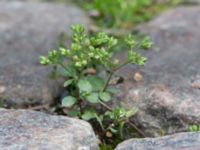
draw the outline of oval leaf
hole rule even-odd
[[[86,110],[82,116],[81,117],[82,119],[87,121],[95,118],[96,116],[96,112],[93,110]]]
[[[85,80],[81,80],[83,79],[79,80],[78,85],[79,89],[82,91],[87,92],[91,92],[92,90],[92,86],[89,81]]]
[[[86,95],[86,100],[90,102],[91,103],[98,103],[99,98],[98,97],[98,93],[93,93],[89,94],[87,97]]]
[[[73,84],[71,83],[75,80],[71,79],[64,82],[64,87],[66,87],[70,85],[71,84]]]
[[[102,89],[104,87],[105,83],[103,79],[97,76],[92,76],[88,77],[88,80],[92,86],[93,90],[93,91],[97,91]]]
[[[75,98],[71,96],[69,96],[65,97],[62,101],[62,106],[65,107],[69,107],[73,106],[76,102],[77,101],[76,98]]]
[[[113,128],[110,128],[110,131],[113,133],[117,133],[119,131]]]
[[[117,88],[111,87],[106,90],[106,91],[112,94],[117,94],[119,91]]]
[[[75,68],[71,66],[67,66],[67,68],[58,68],[58,74],[65,77],[65,76],[69,77],[73,77],[76,76],[76,72]]]
[[[75,117],[79,116],[81,112],[79,111],[81,110],[75,109],[71,110],[68,114],[69,117]]]
[[[100,99],[104,101],[105,102],[107,102],[111,100],[111,96],[110,93],[106,92],[103,92],[99,93],[99,95]]]

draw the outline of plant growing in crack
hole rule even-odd
[[[188,128],[189,132],[199,132],[200,130],[200,125],[193,125],[189,126],[189,130]]]
[[[67,115],[73,117],[77,117],[90,122],[96,127],[101,137],[108,137],[110,138],[115,135],[119,135],[122,140],[123,138],[123,130],[125,125],[127,124],[133,128],[143,136],[145,135],[133,124],[128,119],[137,112],[137,109],[126,110],[125,108],[121,107],[111,108],[107,103],[111,100],[113,95],[116,93],[116,89],[110,86],[109,84],[115,72],[120,69],[127,64],[131,64],[143,66],[147,59],[140,54],[137,50],[144,49],[149,49],[152,44],[149,40],[149,38],[144,38],[142,42],[137,43],[130,34],[125,40],[125,41],[129,47],[127,59],[125,62],[121,63],[118,59],[114,58],[115,48],[118,42],[116,38],[110,36],[103,32],[101,32],[91,37],[86,34],[83,25],[75,25],[71,27],[73,32],[72,39],[72,43],[70,48],[61,47],[57,50],[53,50],[49,52],[47,57],[43,56],[40,57],[40,63],[43,65],[49,65],[56,66],[57,70],[60,75],[64,76],[66,80],[64,84],[69,94],[62,99],[62,106],[66,107],[70,110]]]

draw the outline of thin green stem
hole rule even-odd
[[[130,63],[130,61],[127,61],[117,67],[113,69],[113,73],[114,72],[120,69],[126,65]]]
[[[132,127],[141,135],[143,136],[141,137],[145,137],[147,136],[143,133],[145,132],[143,132],[133,123],[129,121],[127,122],[125,123],[127,123]]]
[[[68,70],[66,66],[61,62],[58,62],[59,65],[67,71]]]
[[[111,80],[114,73],[115,72],[120,69],[131,62],[127,61],[126,62],[120,65],[112,70],[111,70],[105,85],[102,91],[104,92],[107,88],[109,84],[110,80]]]
[[[120,123],[122,121],[126,122],[127,124],[129,124],[131,127],[133,127],[142,137],[146,137],[146,135],[134,123],[130,122],[127,117],[126,119],[123,119],[123,120],[119,120]],[[113,111],[113,109],[103,102],[100,99],[99,102],[103,107],[105,107],[106,109],[110,111]],[[128,121],[127,120],[128,120]],[[116,124],[116,123],[115,123]],[[107,129],[108,129],[108,128]]]
[[[106,104],[100,100],[99,99],[99,103],[107,109],[107,110],[112,111],[113,109]]]
[[[102,90],[104,92],[107,88],[109,84],[110,80],[111,80],[114,73],[112,70],[109,75],[105,85],[104,86]]]

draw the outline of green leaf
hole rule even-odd
[[[118,107],[116,110],[116,115],[121,118],[126,117],[126,112],[125,108],[121,107]]]
[[[106,91],[112,94],[117,94],[119,91],[117,88],[111,87],[106,90]]]
[[[194,132],[193,129],[193,127],[191,126],[189,126],[189,130],[190,132]]]
[[[97,76],[92,76],[88,77],[88,80],[92,86],[93,90],[94,91],[98,91],[102,89],[105,84],[105,81],[101,78]]]
[[[97,121],[103,130],[104,130],[104,127],[102,122],[103,118],[103,115],[99,116],[96,114],[95,117]]]
[[[123,140],[123,131],[125,122],[120,122],[119,127],[120,131],[120,135]]]
[[[94,110],[90,109],[88,111],[87,109],[81,117],[82,119],[87,121],[92,119],[96,118],[96,112]]]
[[[91,92],[92,90],[92,86],[89,81],[81,79],[80,81],[79,79],[78,86],[81,91],[87,92]]]
[[[71,79],[64,82],[64,87],[66,87],[70,85],[70,83],[71,85],[74,80],[75,79],[73,79]]]
[[[69,96],[65,97],[62,101],[62,106],[65,107],[70,107],[74,105],[77,101],[75,97]]]
[[[58,69],[58,72],[61,76],[74,77],[78,74],[76,74],[76,69],[72,66],[66,66],[66,69],[61,67],[61,68]]]
[[[3,99],[2,101],[0,97],[0,108],[3,108],[4,106],[4,104]]]
[[[197,125],[191,125],[193,126],[189,126],[191,127],[189,128],[191,132],[196,132],[200,131],[199,128],[199,126]]]
[[[100,99],[104,101],[105,102],[107,102],[111,100],[111,96],[110,93],[106,92],[100,92],[99,95]]]
[[[100,150],[113,150],[114,149],[112,145],[104,144],[105,143],[101,144],[100,145]]]
[[[107,115],[110,119],[114,119],[115,117],[115,116],[114,112],[108,111],[106,111],[105,114],[106,117]]]
[[[133,108],[132,109],[127,111],[126,113],[126,117],[129,118],[136,114],[138,112],[138,108],[135,107]]]
[[[74,109],[72,110],[68,113],[69,118],[70,117],[76,117],[80,115],[80,110],[76,109]]]
[[[109,128],[112,133],[117,133],[119,131],[113,128]]]
[[[90,93],[87,97],[86,95],[86,100],[90,102],[91,103],[98,103],[99,99],[98,97],[98,93]]]

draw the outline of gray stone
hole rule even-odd
[[[154,47],[149,51],[145,53],[149,60],[144,68],[140,69],[130,66],[128,66],[120,71],[118,75],[126,76],[126,80],[124,84],[119,85],[120,92],[116,97],[115,103],[118,103],[120,100],[122,105],[128,108],[135,106],[139,107],[139,111],[133,120],[137,126],[141,128],[147,136],[159,136],[165,134],[170,134],[182,131],[187,131],[189,125],[194,124],[200,124],[200,68],[199,70],[200,62],[200,7],[180,7],[168,11],[146,25],[139,27],[141,31],[149,35],[152,39],[154,43]],[[133,80],[134,73],[139,73],[143,76],[143,80],[137,81]]]
[[[46,104],[50,103],[58,96],[61,91],[62,84],[57,81],[53,81],[48,77],[51,69],[41,66],[38,59],[40,55],[46,55],[49,49],[55,48],[61,33],[66,33],[67,38],[70,36],[70,26],[79,23],[83,24],[89,27],[90,21],[80,9],[71,4],[64,6],[54,4],[26,2],[0,2],[0,99],[6,100],[7,103],[13,103],[20,107],[25,105],[34,104]],[[69,38],[67,40],[69,44]]]
[[[190,4],[200,4],[200,0],[183,0],[183,3]]]
[[[39,0],[0,0],[0,2],[12,2],[16,1],[21,2],[30,2],[41,1]]]
[[[159,138],[152,138],[136,139],[132,139],[125,141],[117,146],[116,150],[199,150],[200,148],[200,134],[199,132],[197,133],[183,133],[167,136]]]
[[[12,110],[0,109],[0,144],[1,150],[98,150],[97,140],[93,131],[91,127],[87,122],[62,116],[53,116],[40,112],[33,111],[27,110]]]

